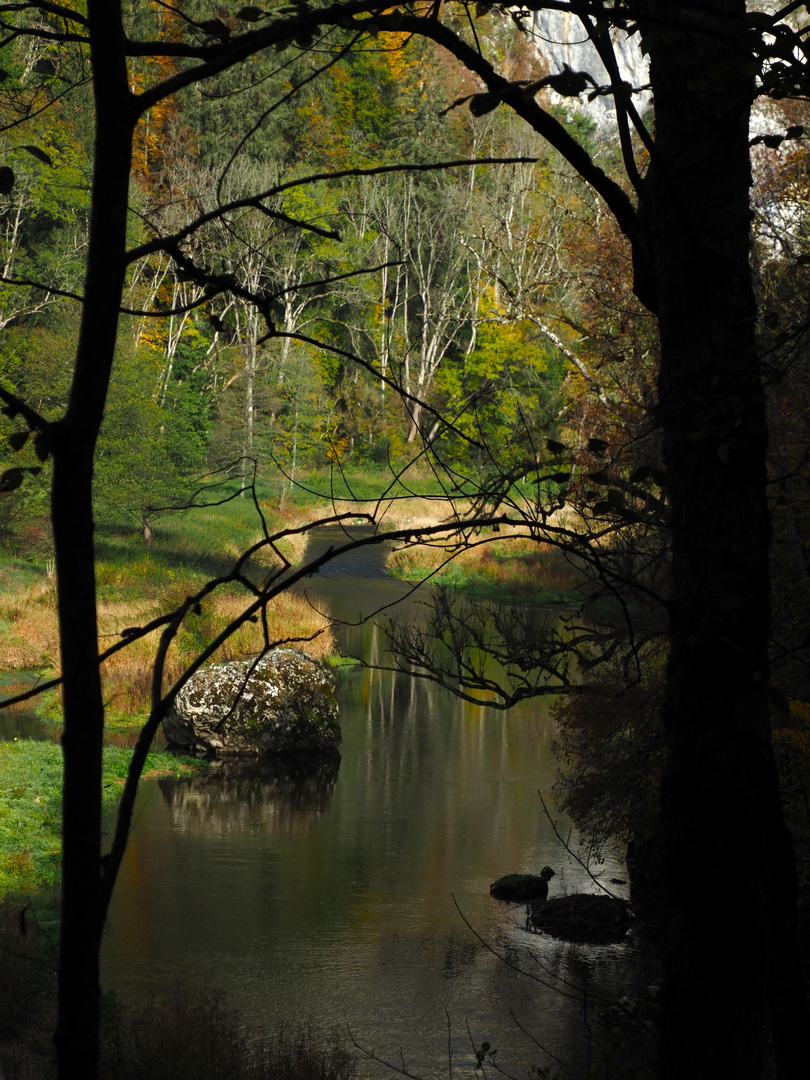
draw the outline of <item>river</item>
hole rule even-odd
[[[381,671],[357,668],[342,675],[337,690],[344,739],[339,769],[305,777],[284,775],[270,767],[248,778],[229,767],[207,777],[143,782],[130,844],[115,893],[102,955],[103,985],[129,1000],[168,988],[176,978],[203,977],[223,989],[251,1026],[310,1019],[317,1028],[349,1030],[359,1046],[424,1078],[448,1076],[448,1053],[454,1070],[473,1069],[472,1043],[496,1046],[498,1064],[516,1077],[551,1061],[537,1046],[580,1068],[597,997],[612,1000],[629,988],[637,964],[632,944],[589,946],[568,944],[526,931],[524,908],[492,900],[488,885],[504,873],[555,868],[549,895],[592,888],[583,869],[563,850],[543,813],[538,791],[552,807],[554,729],[544,701],[530,702],[508,713],[468,705],[431,683]],[[309,583],[312,601],[345,621],[395,601],[405,587],[381,575],[381,553],[369,548],[369,558],[331,567]],[[381,631],[368,623],[338,629],[343,649],[373,659],[384,655]],[[381,1066],[361,1056],[359,1076],[380,1076]],[[623,866],[606,866],[606,877],[624,877]],[[318,544],[339,539],[324,530]],[[569,824],[560,817],[557,828],[566,836]]]

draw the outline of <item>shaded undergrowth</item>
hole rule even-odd
[[[112,992],[102,995],[100,1080],[355,1080],[355,1060],[343,1040],[333,1033],[324,1033],[305,1023],[297,1027],[251,1028],[218,990],[196,980],[179,978],[165,994],[153,994],[143,1005],[127,1007]],[[56,958],[54,909],[43,901],[37,910],[6,904],[0,908],[0,952],[5,973],[0,985],[0,1075],[6,1080],[55,1080],[56,1069],[51,1040],[55,1014],[55,972]]]

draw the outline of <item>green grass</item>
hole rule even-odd
[[[349,511],[351,501],[367,502],[375,500],[383,496],[400,498],[441,496],[445,493],[435,475],[428,471],[423,474],[416,470],[404,474],[401,480],[395,480],[390,469],[384,465],[372,467],[365,466],[361,469],[319,469],[299,474],[298,483],[291,488],[288,482],[280,479],[267,486],[266,490],[274,499],[288,500],[299,507],[308,508],[318,505],[328,507],[331,499],[342,500],[337,511]]]
[[[60,872],[61,835],[62,754],[56,743],[27,740],[0,743],[0,897],[12,895],[29,895],[41,889],[58,886]],[[111,808],[118,800],[131,756],[130,750],[107,746],[104,751],[103,800],[105,808]],[[190,758],[176,758],[166,754],[149,754],[144,772],[175,774],[205,765]]]

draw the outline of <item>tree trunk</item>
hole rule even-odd
[[[99,672],[96,618],[92,494],[93,455],[104,408],[115,345],[123,280],[132,125],[124,55],[120,5],[116,0],[88,0],[96,115],[92,207],[82,319],[70,400],[64,417],[47,431],[53,459],[52,514],[57,581],[63,692],[63,757],[64,761],[61,929],[58,974],[58,1013],[55,1040],[60,1078],[91,1080],[98,1074],[99,954],[101,935],[101,763],[104,715]]]
[[[745,0],[704,0],[698,14],[692,3],[652,0],[646,6],[657,27],[649,39],[658,137],[641,212],[647,223],[655,271],[661,348],[659,404],[672,506],[671,652],[665,707],[668,754],[663,786],[664,873],[669,905],[669,938],[665,964],[661,1075],[667,1078],[735,1076],[735,1080],[761,1077],[765,991],[770,949],[780,936],[768,913],[775,881],[789,881],[791,855],[782,819],[768,719],[769,553],[770,531],[766,498],[764,397],[755,338],[757,310],[751,283],[748,126],[753,87],[744,24]]]

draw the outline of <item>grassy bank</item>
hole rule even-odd
[[[469,596],[494,600],[507,600],[529,606],[543,606],[553,604],[573,604],[582,602],[583,574],[558,548],[504,531],[494,539],[490,533],[485,542],[448,551],[440,546],[422,545],[402,548],[392,554],[389,564],[391,572],[407,581],[419,581],[429,577],[432,583],[462,590]]]
[[[223,505],[166,517],[154,524],[152,545],[147,546],[138,531],[108,526],[97,530],[97,578],[100,645],[102,650],[120,640],[124,629],[145,624],[198,591],[207,580],[229,574],[237,557],[262,537],[261,525],[250,499],[237,499]],[[0,562],[0,671],[38,671],[47,675],[58,671],[58,632],[52,559],[47,554],[30,560],[7,558]],[[147,706],[152,664],[158,637],[156,632],[133,642],[103,664],[104,694],[112,727],[131,725]],[[250,602],[251,596],[243,587],[228,584],[204,602],[199,613],[186,619],[172,646],[167,667],[167,678],[175,678],[211,639]],[[301,647],[316,657],[326,657],[335,647],[327,622],[299,594],[283,593],[267,607],[267,627],[271,640],[301,639]],[[220,650],[215,659],[223,661],[257,653],[264,645],[260,623],[246,623]],[[272,552],[261,551],[246,568],[248,577],[256,581],[281,562]],[[305,541],[296,536],[280,543],[284,556],[296,563],[302,557]],[[300,516],[293,508],[282,517],[268,514],[270,529],[296,526]],[[58,705],[45,710],[58,718]]]
[[[56,743],[27,740],[0,743],[0,898],[12,895],[27,895],[58,885],[60,873],[62,764],[60,747]],[[105,807],[112,808],[118,799],[131,757],[131,751],[116,747],[106,747],[104,751],[104,777],[103,796]],[[194,768],[204,768],[205,764],[190,758],[176,758],[168,754],[149,754],[144,773],[151,774],[176,775]]]

